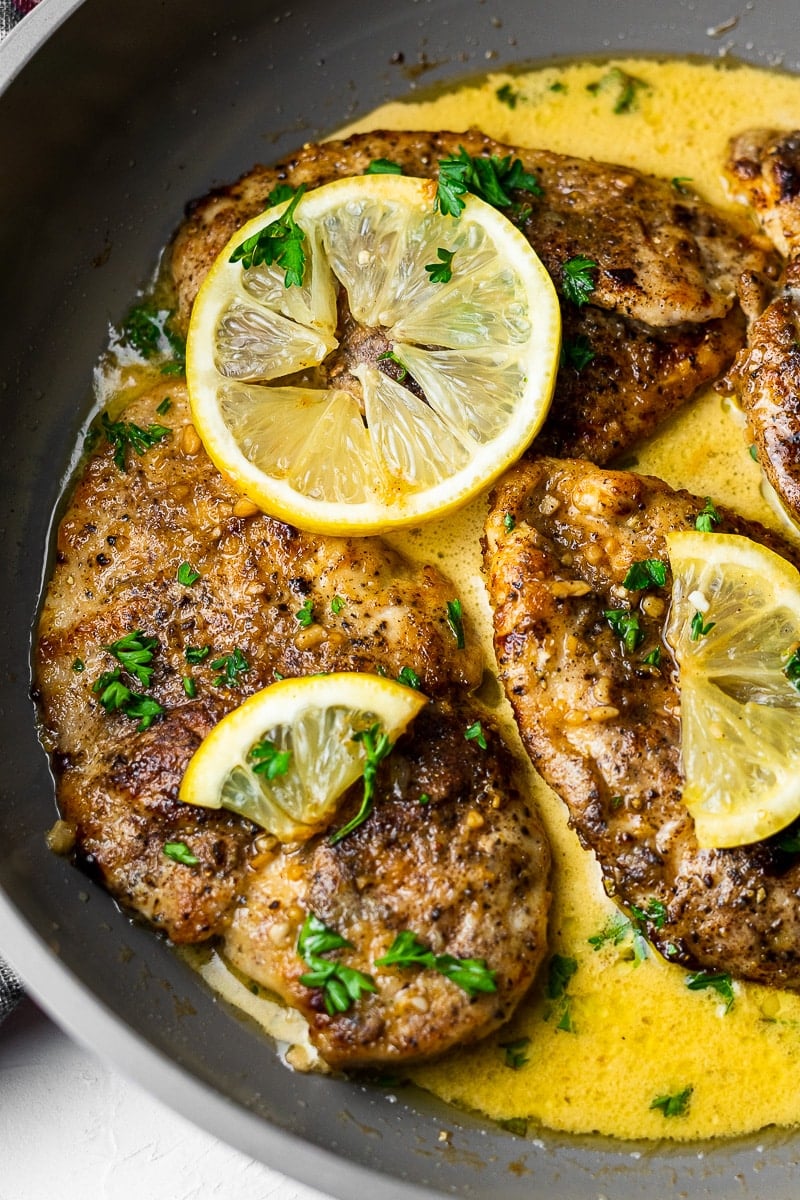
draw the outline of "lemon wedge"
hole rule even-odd
[[[179,800],[208,808],[225,808],[249,818],[284,842],[306,839],[330,823],[342,794],[366,771],[370,746],[383,737],[384,754],[428,701],[413,689],[389,679],[365,673],[345,672],[285,679],[255,693],[223,718],[209,733],[190,760],[179,790]]]
[[[434,210],[435,182],[392,175],[343,178],[273,206],[239,230],[214,262],[194,303],[187,343],[187,379],[194,424],[210,457],[241,491],[268,513],[313,533],[366,534],[426,521],[461,506],[501,474],[527,448],[546,416],[555,380],[560,344],[560,311],[551,280],[529,243],[506,216],[471,195],[458,219]]]
[[[674,580],[666,637],[675,654],[680,673],[682,758],[685,802],[694,817],[698,842],[702,847],[729,847],[761,841],[782,829],[800,815],[800,692],[791,679],[800,677],[800,659],[793,658],[800,645],[800,572],[778,554],[744,536],[684,531],[668,534],[667,542]]]

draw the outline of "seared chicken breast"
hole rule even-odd
[[[525,800],[518,766],[484,713],[473,704],[454,707],[430,706],[415,720],[412,736],[401,739],[380,770],[376,803],[369,821],[335,846],[323,835],[292,850],[265,854],[250,877],[225,938],[225,954],[242,970],[299,1009],[308,1020],[311,1040],[329,1065],[367,1066],[424,1059],[472,1041],[504,1022],[528,989],[547,946],[549,852],[541,828]],[[305,986],[301,979],[308,970],[296,950],[301,925],[308,912],[346,938],[350,945],[330,957],[370,977],[374,986],[347,1012],[328,1012],[321,989]],[[435,955],[483,963],[492,974],[492,990],[471,992],[431,966],[375,965],[405,932]],[[480,718],[487,749],[463,735]],[[359,800],[357,784],[342,811],[343,820],[351,816]]]
[[[786,508],[796,520],[800,517],[800,132],[783,133],[771,130],[751,130],[731,140],[726,168],[732,195],[753,208],[763,227],[787,262],[779,290],[769,306],[749,324],[746,347],[740,352],[726,382],[736,394],[747,417],[762,468]]]
[[[539,820],[527,804],[513,757],[487,725],[487,751],[467,740],[465,731],[483,715],[467,698],[482,678],[483,664],[477,638],[465,613],[463,649],[447,620],[455,588],[436,568],[415,566],[379,540],[311,536],[271,519],[235,492],[207,458],[191,423],[183,385],[170,382],[131,403],[119,420],[154,434],[141,456],[113,439],[120,424],[102,426],[59,527],[55,563],[41,614],[36,655],[36,686],[45,743],[52,755],[62,817],[73,828],[78,856],[121,903],[179,944],[221,937],[238,968],[273,987],[309,1016],[322,1055],[339,1067],[425,1057],[487,1032],[508,1016],[529,985],[546,951],[549,851]],[[265,849],[261,831],[239,816],[181,803],[177,793],[188,761],[210,729],[249,694],[281,677],[352,669],[396,676],[412,668],[432,703],[381,767],[372,814],[362,826],[334,846],[322,835],[304,847]],[[434,953],[485,959],[497,988],[475,998],[436,971],[375,971],[378,990],[332,1021],[319,1008],[320,993],[298,981],[307,968],[297,951],[298,919],[312,911],[354,944],[353,956],[367,971],[401,929],[412,930]],[[147,641],[149,658],[125,657],[118,640],[136,633]],[[132,708],[103,703],[106,686],[127,688],[139,700]],[[196,863],[175,861],[164,850],[180,843]],[[289,922],[289,941],[273,942],[277,921]],[[359,802],[359,784],[343,800],[344,813]],[[307,626],[297,616],[309,604],[314,620]]]
[[[485,532],[485,573],[494,613],[495,645],[501,678],[533,764],[566,804],[572,824],[585,847],[597,856],[606,890],[619,904],[644,914],[659,912],[665,919],[648,921],[649,937],[667,959],[784,988],[800,989],[800,856],[780,850],[777,839],[729,850],[699,849],[690,814],[681,801],[679,694],[675,664],[662,636],[671,582],[640,597],[621,586],[632,562],[666,558],[665,533],[692,527],[706,500],[671,489],[658,479],[602,469],[581,461],[543,459],[514,467],[494,491]],[[634,606],[645,639],[635,653],[626,651],[604,613]],[[747,535],[792,559],[793,551],[776,536],[721,509],[722,531]],[[657,646],[662,652],[658,667],[643,660]]]
[[[193,204],[176,237],[171,260],[181,322],[186,323],[198,288],[213,261],[235,230],[265,207],[271,192],[279,183],[315,187],[342,176],[362,174],[374,159],[388,158],[410,175],[436,178],[440,161],[465,152],[471,156],[519,157],[526,171],[536,176],[542,195],[518,191],[512,215],[545,264],[561,296],[565,328],[564,351],[551,416],[542,433],[548,453],[586,455],[604,463],[624,451],[729,364],[744,335],[742,312],[758,313],[778,267],[767,240],[668,183],[627,168],[500,144],[474,130],[464,133],[376,132],[309,146],[273,167],[256,167],[237,182]],[[565,264],[581,257],[589,259],[593,289],[586,305],[576,306],[565,293]]]

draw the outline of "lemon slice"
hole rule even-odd
[[[685,802],[694,817],[698,842],[702,847],[728,847],[760,841],[782,829],[800,815],[800,693],[788,676],[796,674],[790,662],[800,643],[800,573],[778,554],[743,536],[685,531],[668,534],[667,543],[674,578],[672,604],[665,637],[675,653],[680,672],[682,757]]]
[[[367,534],[439,517],[461,505],[495,479],[528,446],[546,416],[554,384],[560,344],[560,311],[552,282],[530,244],[503,214],[471,195],[458,219],[434,210],[435,182],[391,175],[341,179],[271,208],[241,228],[216,259],[194,303],[187,343],[187,378],[194,423],[210,457],[237,487],[268,513],[312,532]],[[292,228],[292,267],[245,254],[281,218]]]
[[[363,773],[367,759],[363,737],[377,725],[392,744],[428,701],[411,688],[379,676],[354,672],[284,679],[256,693],[222,719],[205,738],[190,761],[179,789],[181,801],[210,808],[225,808],[240,813],[284,841],[304,840],[329,823],[343,794]]]

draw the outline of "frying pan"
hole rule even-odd
[[[130,922],[102,890],[47,850],[43,835],[55,817],[53,782],[36,734],[30,689],[30,639],[54,508],[70,471],[72,450],[89,409],[91,372],[112,322],[120,320],[177,223],[187,199],[327,132],[385,99],[487,68],[557,56],[646,52],[736,56],[797,71],[800,45],[796,0],[416,0],[384,2],[302,0],[45,0],[0,47],[0,526],[6,559],[0,594],[0,735],[0,917],[3,948],[40,1002],[66,1029],[187,1117],[272,1167],[341,1197],[376,1191],[387,1200],[443,1194],[511,1200],[665,1197],[795,1197],[800,1137],[776,1132],[726,1145],[648,1146],[550,1134],[529,1141],[410,1089],[391,1093],[354,1082],[293,1074],[266,1038],[212,995],[197,975],[152,933]]]

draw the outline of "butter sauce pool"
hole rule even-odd
[[[511,1024],[478,1047],[413,1071],[412,1079],[445,1099],[532,1133],[541,1125],[570,1132],[597,1132],[621,1138],[686,1139],[733,1136],[774,1124],[800,1123],[800,996],[734,983],[731,997],[712,988],[689,990],[686,970],[666,963],[628,928],[610,926],[618,912],[604,894],[596,864],[567,826],[565,808],[530,770],[530,784],[547,824],[554,852],[551,966]],[[471,125],[502,141],[625,164],[671,179],[684,180],[713,204],[730,209],[720,174],[728,136],[753,125],[795,128],[800,110],[800,80],[785,75],[714,63],[638,59],[551,67],[513,75],[497,73],[431,99],[385,105],[343,132],[374,129],[462,129]],[[742,514],[778,528],[783,524],[763,492],[760,470],[751,457],[743,421],[730,403],[708,390],[625,464],[738,509]],[[480,543],[486,499],[442,523],[388,539],[415,559],[434,562],[456,581],[458,595],[479,626],[491,664],[491,616],[480,573]],[[211,983],[286,1042],[298,1036],[298,1024],[266,999],[255,997],[214,958],[202,969]],[[519,739],[497,683],[490,676],[482,690],[522,755]]]

